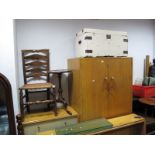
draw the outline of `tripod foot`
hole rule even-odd
[[[66,112],[70,115],[72,115],[72,113],[68,110],[66,108]]]

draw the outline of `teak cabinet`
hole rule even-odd
[[[98,58],[77,58],[68,60],[68,69],[72,70],[71,96],[70,97],[71,106],[79,113],[80,121],[84,121],[102,117],[110,118],[132,113],[132,58],[125,57],[125,58],[120,57],[114,58],[116,57],[100,57]]]

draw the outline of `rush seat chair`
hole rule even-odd
[[[49,82],[49,50],[47,49],[42,49],[40,50],[22,50],[22,57],[23,69],[24,81],[24,85],[19,89],[20,91],[20,105],[21,115],[24,115],[26,108],[27,113],[30,113],[31,111],[31,105],[36,104],[47,104],[47,107],[49,111],[50,109],[50,105],[52,104],[54,108],[54,112],[56,116],[57,114],[56,100],[55,89],[55,85]],[[36,101],[30,101],[30,93],[37,93],[39,92],[46,92],[47,97],[46,100],[40,100],[36,99]],[[51,98],[52,95],[52,100]]]

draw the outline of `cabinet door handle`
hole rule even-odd
[[[104,80],[108,80],[108,77],[105,77]]]
[[[111,92],[114,88],[114,84],[115,80],[114,82],[115,78],[113,75],[110,79],[111,79],[111,82],[109,84],[109,93],[111,93]]]
[[[96,80],[92,80],[93,84],[95,81]]]
[[[112,76],[111,79],[112,80],[116,79]]]
[[[107,75],[105,78],[104,76],[104,82],[105,88],[108,92],[109,90],[109,81]]]

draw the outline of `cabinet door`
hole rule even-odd
[[[93,59],[91,58],[84,58],[86,59],[81,59],[80,70],[80,76],[81,88],[80,93],[81,91],[81,97],[82,103],[81,110],[80,121],[84,121],[93,119],[97,117],[97,115],[94,110],[98,106],[95,102],[94,97],[94,87],[96,82],[94,78],[93,77]]]
[[[93,61],[93,75],[96,82],[94,88],[94,95],[95,93],[94,97],[95,103],[99,105],[98,106],[95,110],[97,111],[95,112],[100,114],[98,115],[101,117],[107,117],[108,115],[108,108],[107,110],[108,102],[108,98],[109,94],[108,89],[108,66],[107,68],[108,64],[108,60],[103,58],[97,58],[97,59]]]
[[[83,60],[81,63],[81,78],[82,104],[82,115],[80,119],[82,121],[94,119],[107,116],[107,109],[106,111],[107,105],[107,97],[108,93],[106,87],[107,89],[107,81],[108,83],[107,74],[107,64],[105,60],[98,58],[90,58]]]
[[[132,112],[132,59],[130,58],[112,58],[110,59],[109,60],[108,66],[109,74],[109,87],[108,112],[108,117],[113,117],[125,114],[128,114]]]

